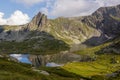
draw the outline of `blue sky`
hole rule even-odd
[[[69,17],[82,16],[89,15],[94,12],[94,11],[100,7],[107,6],[113,6],[119,4],[120,4],[120,0],[1,0],[0,3],[0,25],[6,25],[4,24],[11,25],[16,25],[25,24],[29,22],[35,14],[37,14],[39,11],[47,15],[49,19],[50,18],[55,18],[63,16],[64,17]]]
[[[4,12],[5,14],[4,18],[5,17],[6,18],[10,16],[14,11],[19,10],[23,12],[24,13],[28,14],[30,16],[28,17],[33,17],[40,9],[40,8],[45,6],[45,3],[38,3],[34,5],[32,5],[17,3],[17,2],[13,0],[14,1],[10,0],[1,0],[0,3],[0,12]]]

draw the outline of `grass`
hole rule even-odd
[[[4,30],[9,31],[10,30],[14,30],[18,28],[18,26],[11,26],[7,25],[3,27]]]
[[[110,17],[117,21],[120,21],[120,18],[112,15],[110,15]]]
[[[12,61],[8,61],[8,60],[4,58],[0,58],[0,80],[78,80],[82,78],[84,78],[80,76],[73,73],[71,73],[60,68],[59,69],[57,68],[49,68],[45,67],[39,68],[46,71],[49,72],[50,75],[44,75],[37,72],[33,71],[31,66],[26,64],[18,63]]]
[[[91,78],[93,80],[104,80],[102,79],[109,80],[119,80],[120,78],[120,74],[118,77],[114,78],[110,79],[112,78],[107,78],[106,75],[114,72],[118,70],[120,70],[120,55],[110,54],[104,54],[102,53],[98,55],[97,56],[96,52],[100,51],[105,48],[117,43],[117,49],[119,48],[118,45],[120,39],[119,38],[115,38],[115,39],[107,41],[107,42],[101,45],[95,47],[89,48],[88,48],[74,52],[74,53],[82,55],[88,55],[96,59],[94,60],[96,61],[88,62],[77,62],[69,63],[65,65],[62,67],[63,69],[76,74],[79,75],[83,76],[84,77]],[[115,63],[112,63],[113,61],[114,58]]]
[[[119,35],[118,37],[116,37],[107,41],[104,43],[100,45],[93,47],[86,48],[81,50],[75,51],[74,53],[82,55],[87,55],[92,56],[97,55],[95,54],[103,49],[107,48],[111,46],[113,46],[113,48],[118,48],[119,50],[120,39]],[[105,52],[101,53],[103,52],[100,53],[103,54]]]
[[[62,40],[66,43],[70,45],[76,43],[76,40],[80,42],[86,41],[85,40],[86,38],[85,37],[89,38],[90,36],[89,37],[90,33],[92,36],[92,32],[95,32],[95,29],[94,29],[90,27],[89,27],[83,23],[79,21],[75,20],[71,20],[67,18],[61,18],[63,17],[59,18],[58,18],[54,20],[49,20],[48,25],[48,26],[43,30],[49,33],[58,39]]]
[[[98,80],[105,80],[103,79],[110,80],[118,80],[120,79],[120,75],[117,76],[119,77],[113,78],[115,77],[109,78],[107,78],[106,75],[114,72],[120,69],[120,55],[107,55],[103,54],[99,55],[95,54],[95,53],[108,46],[114,43],[116,43],[118,44],[119,40],[115,39],[115,40],[110,41],[98,46],[81,50],[74,52],[77,54],[84,55],[88,55],[94,57],[92,58],[96,58],[96,60],[91,62],[78,62],[68,63],[61,67],[52,68],[46,67],[42,67],[38,69],[43,70],[44,70],[48,72],[50,74],[49,76],[41,74],[32,70],[31,66],[25,64],[13,62],[6,59],[4,59],[0,58],[0,80],[38,80],[80,80],[81,78],[85,79]],[[42,38],[43,40],[42,42],[38,42],[40,41],[39,37],[38,39],[33,39],[21,42],[4,42],[0,43],[0,52],[3,53],[22,53],[39,54],[49,54],[58,53],[63,50],[67,50],[68,48],[68,46],[64,43],[61,44],[60,41],[54,39],[48,40],[48,38]],[[114,58],[117,63],[111,63],[111,59]],[[118,47],[120,46],[116,46]]]
[[[1,59],[0,57],[0,80],[17,80],[15,79],[22,80],[30,80],[28,79],[33,80],[35,79],[33,78],[37,79],[38,74],[32,71],[30,67],[30,65],[28,65],[20,63],[13,62],[9,61],[6,59]]]
[[[88,77],[88,78],[92,76],[98,75],[102,76],[101,75],[103,76],[109,73],[111,73],[115,71],[120,69],[120,63],[116,63],[114,64],[110,63],[110,61],[113,56],[114,55],[102,55],[98,56],[97,60],[93,62],[79,62],[69,63],[62,67],[64,69],[70,72],[72,72],[79,75],[86,77]],[[117,61],[120,61],[120,56],[117,55],[115,56]]]
[[[75,78],[79,80],[81,78],[85,79],[89,79],[90,78],[83,77],[79,75],[77,75],[74,73],[69,72],[59,67],[53,67],[55,68],[49,67],[42,67],[39,69],[44,70],[52,74],[56,74],[60,76],[63,76],[67,78]]]
[[[96,54],[94,53],[100,50],[105,47],[109,46],[109,45],[113,43],[109,42],[95,47],[86,48],[82,50],[76,51],[74,53],[82,55],[91,55],[92,56]]]
[[[120,55],[104,55],[106,54],[97,55],[94,53],[112,44],[113,42],[110,41],[102,45],[90,48],[89,48],[75,52],[76,54],[85,55],[89,55],[95,58],[96,58],[96,60],[91,62],[78,62],[68,63],[61,67],[52,68],[46,67],[42,67],[38,69],[46,71],[51,75],[48,76],[41,74],[32,70],[30,65],[26,65],[26,64],[12,62],[5,59],[0,59],[0,79],[3,80],[17,80],[15,79],[22,80],[78,80],[82,78],[84,79],[95,80],[104,80],[102,79],[111,80],[119,80],[120,78],[120,74],[118,77],[114,78],[115,77],[109,78],[107,78],[106,75],[114,72],[120,69]],[[111,63],[113,58],[114,58],[117,63]],[[120,41],[115,39],[115,42],[119,42]],[[14,75],[16,76],[13,76]],[[5,77],[6,76],[8,77]]]

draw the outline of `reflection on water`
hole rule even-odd
[[[29,61],[29,56],[31,55],[27,54],[10,54],[10,57],[12,57],[16,59],[20,62],[30,64],[32,64],[30,60]],[[57,64],[53,62],[49,63],[47,63],[46,66],[49,67],[55,67],[62,66],[64,65]]]
[[[49,67],[56,67],[63,66],[63,64],[57,64],[53,62],[49,63],[47,63],[46,66]]]
[[[31,64],[35,67],[45,66],[50,67],[54,67],[63,66],[63,64],[65,64],[69,62],[73,62],[86,61],[92,61],[93,59],[91,57],[87,56],[83,56],[71,53],[65,52],[56,54],[48,55],[37,55],[23,54],[10,54],[10,57],[12,57],[16,58],[19,62]]]
[[[28,59],[29,55],[27,54],[10,54],[10,57],[16,58],[19,62],[31,64],[30,60]]]

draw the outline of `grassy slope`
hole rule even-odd
[[[93,62],[78,62],[80,63],[76,62],[74,63],[69,63],[62,67],[64,69],[71,72],[75,73],[79,75],[81,75],[85,77],[89,77],[97,75],[104,75],[108,73],[111,73],[119,69],[120,69],[119,65],[120,67],[120,64],[119,63],[113,64],[112,65],[110,60],[112,57],[112,55],[107,56],[109,55],[102,55],[97,58],[100,58]],[[120,56],[115,56],[117,61],[120,61]]]
[[[115,40],[111,42],[111,41],[96,47],[90,48],[89,48],[75,52],[75,53],[83,55],[88,55],[94,57],[92,58],[96,58],[96,61],[90,62],[79,62],[69,63],[62,67],[64,69],[70,72],[77,73],[75,74],[81,75],[85,77],[91,77],[93,78],[93,80],[99,79],[102,80],[103,77],[105,79],[106,78],[105,75],[111,73],[120,69],[120,62],[119,64],[120,60],[120,55],[113,55],[115,54],[111,55],[106,55],[104,54],[100,55],[96,55],[95,53],[103,48],[104,48],[110,45],[110,44],[114,44],[114,42],[118,42],[119,40],[120,39],[115,39]],[[112,62],[111,59],[113,58],[114,56],[114,58],[117,63],[113,64],[110,62]],[[115,79],[113,78],[113,80],[117,80]],[[116,77],[119,78],[120,80],[120,77]],[[95,77],[92,77],[93,75]]]
[[[90,36],[93,35],[93,32],[96,32],[93,28],[89,27],[81,22],[80,23],[80,19],[79,21],[75,20],[71,20],[67,18],[58,18],[54,20],[49,20],[48,24],[49,25],[42,29],[45,31],[51,34],[52,35],[56,38],[62,40],[68,44],[71,44],[83,42],[87,39],[86,38],[92,37]]]
[[[44,75],[37,72],[33,71],[30,65],[19,63],[14,62],[10,61],[9,61],[6,59],[0,58],[0,80],[79,80],[81,77],[73,73],[68,72],[60,68],[59,69],[57,68],[42,68],[42,70],[47,70],[45,71],[49,72],[50,75]]]

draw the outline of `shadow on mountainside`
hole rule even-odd
[[[42,31],[32,31],[24,30],[22,31],[8,31],[5,33],[6,32],[1,32],[0,35],[3,34],[5,35],[3,39],[3,36],[0,40],[1,40],[0,47],[0,53],[8,53],[6,54],[14,53],[18,53],[22,54],[26,53],[33,54],[53,54],[61,52],[59,51],[64,51],[69,49],[69,45],[68,45],[64,42],[60,40],[54,38],[53,36],[46,32]],[[13,35],[13,39],[12,37]]]
[[[109,40],[103,33],[101,36],[97,37],[92,37],[89,39],[88,39],[84,42],[81,44],[88,46],[89,47],[93,47],[101,44],[107,41],[108,40]]]

